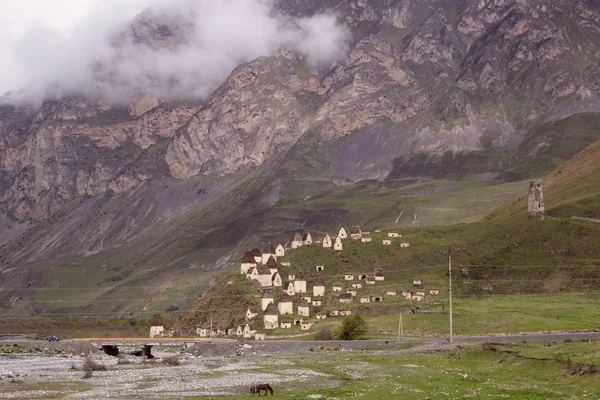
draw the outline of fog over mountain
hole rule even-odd
[[[177,99],[204,99],[222,83],[236,66],[261,56],[270,56],[283,46],[294,49],[304,55],[313,66],[324,66],[341,59],[345,54],[349,33],[333,13],[319,14],[310,17],[291,19],[276,12],[272,0],[189,1],[146,0],[137,4],[137,16],[131,20],[132,5],[106,11],[101,4],[83,21],[67,35],[39,24],[28,30],[14,45],[19,81],[29,82],[25,88],[14,87],[10,97],[12,101],[38,102],[44,99],[76,94],[103,98],[112,102],[128,102],[135,94],[150,93],[168,100]]]

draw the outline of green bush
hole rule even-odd
[[[366,321],[359,315],[355,315],[344,318],[342,326],[337,329],[335,333],[334,338],[338,340],[356,340],[361,339],[365,337],[368,331],[368,326]]]

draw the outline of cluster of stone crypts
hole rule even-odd
[[[310,308],[324,306],[326,290],[321,274],[325,271],[325,265],[319,264],[314,267],[318,277],[309,283],[301,271],[281,275],[277,265],[291,267],[290,262],[281,262],[281,258],[285,255],[286,250],[279,244],[275,250],[269,243],[261,254],[256,248],[245,253],[241,265],[240,272],[249,279],[256,280],[260,283],[262,290],[260,294],[261,309],[263,313],[263,325],[266,330],[281,328],[290,328],[295,325],[300,325],[302,329],[309,329],[313,323],[307,323],[304,318],[324,319],[330,316],[349,315],[353,312],[349,310],[332,309],[328,313],[322,312],[313,313]],[[367,243],[371,241],[370,232],[363,232],[359,226],[353,226],[350,231],[350,237],[343,226],[338,230],[334,240],[329,234],[325,234],[320,240],[314,240],[310,232],[295,233],[290,242],[290,248],[294,249],[304,246],[314,246],[319,245],[325,248],[331,248],[335,251],[343,251],[343,240],[350,238]],[[357,294],[357,290],[385,279],[383,268],[376,268],[373,273],[357,274],[346,274],[345,280],[354,281],[348,289],[337,297],[339,303],[351,303]],[[383,301],[383,294],[359,298],[361,303]],[[281,286],[283,293],[277,298],[273,295],[272,290]],[[342,292],[343,287],[335,283],[330,290],[334,292]],[[298,317],[292,321],[285,319],[287,315]],[[397,291],[388,291],[386,295],[395,296]],[[396,233],[392,233],[389,237],[401,237]],[[282,275],[287,278],[286,282],[281,282]]]
[[[281,257],[285,255],[285,248],[280,244],[275,248],[269,243],[264,249],[262,253],[257,247],[245,253],[242,259],[240,273],[246,275],[248,279],[256,280],[260,283],[261,287],[282,287],[282,279],[278,272],[277,257]]]
[[[439,295],[439,289],[435,288],[431,288],[427,290],[424,289],[424,281],[421,279],[413,279],[413,285],[414,291],[402,291],[402,295],[405,299],[413,301],[422,301],[426,297],[427,291],[431,295]]]
[[[245,323],[226,329],[212,329],[205,327],[200,327],[195,330],[201,336],[218,336],[222,335],[261,339],[266,331],[277,329],[289,329],[297,325],[302,330],[310,330],[317,321],[332,317],[351,315],[353,311],[343,306],[355,301],[359,303],[382,302],[385,296],[390,297],[398,295],[396,290],[388,290],[379,294],[360,295],[361,290],[385,280],[385,271],[381,268],[362,273],[348,272],[342,276],[345,283],[334,283],[327,289],[323,277],[327,271],[326,264],[316,264],[312,273],[313,277],[308,279],[303,271],[294,271],[290,261],[283,261],[287,251],[304,246],[321,246],[340,253],[344,248],[344,240],[354,239],[368,244],[371,240],[370,232],[363,232],[359,226],[353,226],[348,236],[346,229],[342,227],[338,230],[334,240],[328,233],[315,241],[309,232],[295,233],[291,239],[289,248],[279,244],[275,247],[270,243],[265,246],[262,252],[257,248],[247,251],[241,260],[240,271],[249,280],[259,282],[256,286],[256,294],[259,306],[247,309],[245,315]],[[407,299],[421,301],[425,295],[413,292]],[[391,232],[386,235],[390,241],[402,237],[399,233]],[[401,247],[408,247],[408,243],[401,242]],[[322,306],[326,306],[327,311],[321,311]]]
[[[388,239],[386,239],[382,240],[382,244],[385,245],[392,245],[392,239],[394,238],[398,238],[402,237],[402,235],[396,232],[389,232],[388,235]],[[409,247],[411,245],[407,242],[400,242],[400,247],[405,248]]]

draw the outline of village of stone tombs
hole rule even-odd
[[[286,246],[267,244],[262,251],[257,247],[245,252],[241,260],[239,274],[253,284],[255,304],[243,310],[233,310],[244,315],[242,323],[226,326],[214,324],[205,316],[204,323],[193,328],[192,333],[200,337],[235,337],[247,339],[262,340],[270,338],[291,338],[309,335],[320,329],[326,320],[360,313],[359,307],[369,304],[378,304],[392,300],[408,313],[444,313],[444,302],[440,300],[440,288],[426,285],[426,281],[417,276],[400,284],[386,282],[386,272],[390,272],[388,268],[379,266],[349,267],[348,271],[328,273],[326,263],[316,263],[310,267],[297,268],[285,257],[306,246],[321,247],[325,251],[342,254],[348,246],[396,246],[405,250],[411,246],[398,232],[376,230],[372,233],[361,230],[361,226],[352,226],[349,235],[344,227],[340,227],[335,235],[327,234],[315,241],[310,232],[295,233]],[[151,337],[175,336],[176,332],[162,327],[162,318],[156,318],[150,333]],[[232,286],[233,280],[226,283]]]

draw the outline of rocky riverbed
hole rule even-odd
[[[249,393],[249,387],[259,383],[269,383],[279,391],[309,386],[318,387],[338,385],[340,376],[317,370],[298,368],[285,357],[304,356],[328,353],[342,354],[356,352],[394,351],[413,345],[394,341],[317,342],[313,341],[221,341],[213,343],[200,343],[180,353],[174,348],[153,348],[155,358],[150,360],[128,354],[137,348],[120,347],[121,353],[117,358],[106,355],[88,343],[65,341],[48,343],[43,341],[17,337],[8,337],[0,341],[0,399],[44,399],[58,397],[72,399],[177,399],[192,396],[222,396]],[[94,362],[96,369],[89,378],[84,378],[85,371],[84,364],[88,358]]]
[[[91,378],[84,379],[84,356],[38,355],[24,355],[0,356],[0,399],[42,399],[63,396],[67,399],[176,399],[191,396],[217,396],[249,393],[249,387],[258,383],[268,382],[275,387],[293,381],[297,384],[302,382],[328,379],[326,374],[306,369],[297,369],[283,359],[262,359],[258,362],[245,358],[209,358],[187,354],[175,355],[168,353],[161,353],[153,360],[144,360],[140,357],[122,356],[117,358],[104,355],[96,355],[90,356],[96,364],[106,367],[106,371],[94,371]]]

